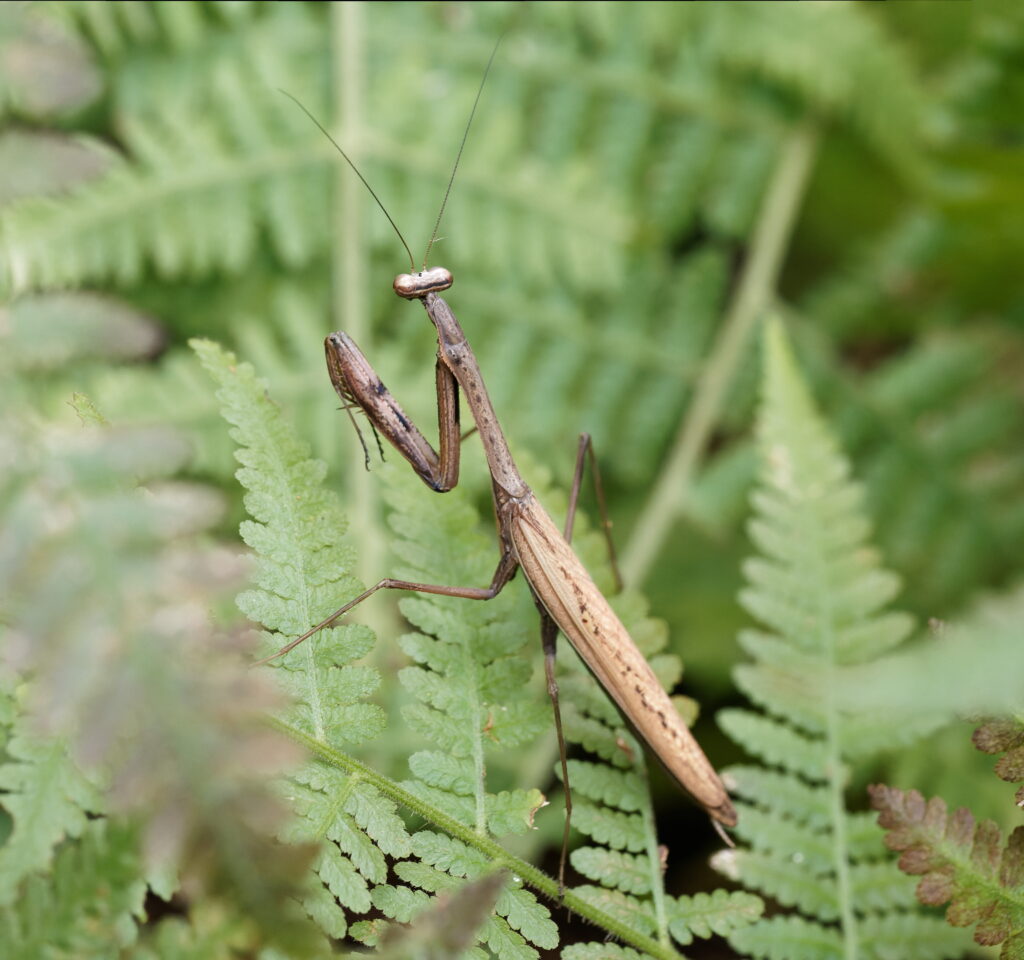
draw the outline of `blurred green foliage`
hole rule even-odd
[[[1014,0],[967,3],[449,3],[55,2],[0,5],[0,275],[5,529],[18,531],[17,490],[44,491],[59,522],[79,470],[119,491],[131,477],[175,481],[173,503],[147,503],[145,550],[159,550],[163,535],[231,538],[242,510],[231,446],[208,380],[184,345],[196,333],[222,341],[259,368],[276,400],[342,489],[364,580],[391,573],[375,486],[324,374],[320,343],[329,330],[349,330],[418,423],[433,417],[432,333],[420,314],[390,294],[390,277],[408,267],[389,226],[320,133],[278,89],[294,94],[334,132],[388,206],[417,256],[424,249],[479,80],[497,37],[505,31],[433,255],[456,275],[451,301],[470,338],[513,446],[567,483],[577,431],[595,435],[620,544],[643,585],[687,666],[687,690],[706,706],[728,700],[743,614],[735,603],[755,461],[750,431],[759,369],[757,337],[738,337],[732,362],[707,371],[737,310],[758,319],[772,306],[784,316],[812,390],[860,477],[884,562],[905,580],[900,604],[922,621],[954,619],[983,593],[1019,579],[1024,518],[1024,273],[1024,8]],[[988,817],[1003,809],[960,731],[892,761],[891,776]],[[144,469],[107,438],[100,472],[67,446],[82,420],[144,430]],[[69,617],[81,582],[34,562],[22,598],[58,596],[49,612]],[[678,451],[698,435],[694,410],[718,388],[690,471],[670,502],[652,497]],[[95,581],[114,597],[123,566],[146,572],[112,537]],[[798,136],[810,136],[805,177],[790,177],[791,231],[777,204]],[[773,226],[777,257],[747,309],[737,300],[764,258]],[[487,479],[471,440],[463,480],[484,503]],[[0,565],[26,559],[0,539]],[[4,599],[5,624],[22,608]]]

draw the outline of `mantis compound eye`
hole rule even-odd
[[[452,273],[444,267],[436,267],[413,274],[401,274],[396,277],[393,283],[393,289],[398,296],[407,299],[419,299],[432,292],[438,292],[448,289],[453,283]]]

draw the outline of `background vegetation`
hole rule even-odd
[[[504,32],[433,257],[456,274],[451,301],[476,350],[503,423],[532,483],[557,507],[580,429],[595,435],[628,585],[646,593],[623,598],[632,625],[664,668],[702,708],[696,734],[719,767],[745,758],[713,719],[783,779],[763,783],[746,763],[744,852],[717,868],[771,898],[772,927],[738,888],[727,897],[706,861],[717,844],[703,817],[652,770],[653,805],[596,795],[590,817],[618,828],[572,862],[605,910],[662,951],[717,932],[731,939],[687,947],[690,955],[813,956],[954,956],[958,943],[923,933],[876,836],[861,836],[871,779],[934,794],[1009,828],[1018,812],[952,712],[1010,711],[1024,671],[1017,647],[1024,520],[1024,289],[1018,264],[1024,248],[1024,14],[1013,0],[976,3],[14,3],[0,8],[0,290],[0,397],[0,590],[3,631],[0,892],[6,935],[27,958],[49,943],[56,956],[221,956],[228,950],[317,952],[325,934],[374,942],[381,917],[412,918],[415,905],[500,861],[495,851],[454,854],[401,818],[414,798],[436,812],[472,795],[515,870],[550,858],[561,827],[539,673],[493,664],[532,654],[534,632],[522,583],[496,611],[430,610],[377,598],[316,669],[341,668],[328,723],[308,700],[328,683],[309,671],[282,684],[300,704],[287,738],[265,728],[282,686],[237,665],[254,647],[231,602],[253,569],[235,534],[247,511],[258,586],[292,605],[281,611],[249,594],[244,611],[271,629],[296,632],[355,590],[402,566],[456,579],[492,562],[483,458],[468,440],[461,491],[450,505],[364,458],[323,372],[322,337],[347,330],[422,427],[433,418],[432,329],[388,288],[406,262],[388,225],[325,139],[279,88],[296,96],[329,126],[378,191],[418,255],[425,246],[469,109],[496,38]],[[488,791],[460,792],[458,763],[437,783],[438,751],[460,758],[459,744],[430,742],[431,675],[454,669],[424,638],[496,629],[508,632],[472,649],[503,680],[486,691],[516,713],[525,741],[487,759]],[[502,957],[554,949],[553,922],[524,887],[490,888],[485,875],[454,913],[490,918],[485,948]],[[315,765],[269,793],[270,776],[295,765],[298,734],[368,762],[383,780],[317,820],[318,802],[343,790]],[[803,634],[799,599],[836,550],[838,567],[816,589],[865,632],[831,658],[836,674],[807,673],[827,655]],[[824,513],[805,529],[779,502],[770,451],[791,450]],[[809,893],[784,878],[780,819],[827,847]],[[762,719],[833,749],[850,781],[792,750],[776,756]],[[617,724],[566,665],[580,701],[577,734],[589,751]],[[857,901],[857,838],[892,917],[849,933],[873,908]],[[259,382],[209,345],[200,350],[223,395],[186,344],[194,336],[218,341],[255,366],[280,414],[261,408]],[[670,851],[664,879],[643,884],[627,855],[654,860],[653,821]],[[247,505],[234,475],[236,442],[248,455]],[[870,590],[841,595],[845,577],[876,572]],[[785,322],[772,350],[759,335],[769,314]],[[379,794],[411,773],[419,784],[385,802]],[[554,803],[516,834],[541,790]],[[871,662],[908,635],[904,658]],[[601,551],[583,535],[583,550],[601,577]],[[846,489],[842,451],[864,500]],[[569,940],[596,937],[556,918]],[[384,948],[409,956],[423,945],[394,941]],[[758,808],[758,796],[787,797],[778,810]],[[779,645],[745,632],[753,618]],[[580,956],[628,956],[614,944]],[[821,787],[795,799],[785,784]]]

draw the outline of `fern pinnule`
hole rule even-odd
[[[984,721],[974,732],[972,740],[977,749],[987,754],[1002,754],[994,769],[997,776],[1004,781],[1016,783],[1024,779],[1024,720],[1014,717],[991,717]],[[1018,806],[1024,805],[1024,785],[1016,790],[1015,801]]]
[[[734,946],[755,956],[838,956],[884,949],[871,938],[884,929],[877,918],[904,917],[911,906],[907,889],[885,860],[877,832],[866,831],[863,815],[847,813],[845,795],[851,762],[935,728],[936,715],[866,708],[847,695],[846,678],[902,641],[912,628],[910,618],[885,610],[898,588],[895,577],[880,568],[878,555],[865,544],[868,532],[859,489],[849,478],[849,467],[816,411],[796,368],[781,326],[775,321],[765,330],[764,388],[758,427],[762,479],[752,498],[755,512],[749,531],[761,554],[743,565],[749,586],[740,594],[744,606],[766,629],[742,633],[741,644],[754,661],[736,668],[737,684],[765,713],[730,709],[719,714],[722,728],[771,770],[740,766],[728,772],[742,798],[737,834],[748,847],[718,855],[716,865],[730,876],[804,915],[764,920],[729,937]],[[931,918],[920,916],[912,922],[942,940]],[[948,955],[958,949],[952,938],[935,955]]]

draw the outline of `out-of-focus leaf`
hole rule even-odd
[[[137,310],[108,296],[80,292],[42,294],[18,299],[0,315],[0,348],[5,349],[19,367],[35,370],[55,370],[75,361],[102,358],[113,360],[142,359],[152,356],[163,344],[163,331],[154,321]]]
[[[112,158],[111,153],[97,142],[48,131],[24,130],[13,129],[0,132],[0,169],[5,172],[0,184],[0,206],[23,196],[53,194],[99,176],[107,169]]]
[[[0,5],[0,91],[0,109],[15,109],[34,116],[45,116],[69,111],[89,103],[101,89],[102,79],[89,50],[80,35],[46,14],[38,4],[9,3]]]

